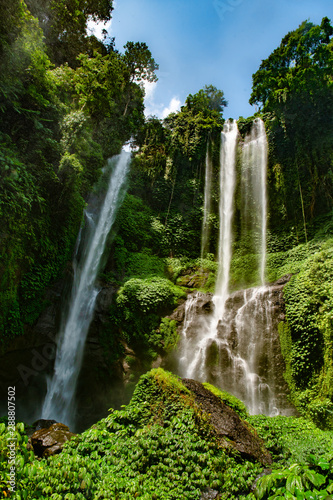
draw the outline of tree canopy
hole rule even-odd
[[[302,208],[304,218],[310,218],[328,209],[332,202],[332,168],[333,140],[332,136],[333,118],[333,28],[328,18],[324,17],[320,25],[305,21],[295,30],[287,34],[282,40],[280,45],[267,59],[263,60],[258,70],[253,76],[253,84],[250,103],[260,105],[266,114],[266,123],[271,135],[272,150],[271,161],[276,161],[276,184],[284,193],[284,209],[289,217],[294,217],[295,213]]]
[[[106,48],[94,35],[87,36],[87,24],[90,19],[95,21],[106,22],[110,20],[113,7],[113,0],[27,0],[26,4],[32,15],[38,18],[41,29],[42,28],[47,48],[47,53],[53,63],[58,65],[67,62],[72,66],[77,66],[76,59],[80,53],[87,53],[92,56],[94,50],[105,54]]]
[[[279,115],[284,113],[286,119],[295,117],[296,112],[300,123],[309,112],[317,113],[327,109],[328,104],[332,110],[333,102],[333,43],[332,39],[333,31],[329,18],[324,17],[320,26],[305,21],[294,31],[287,34],[282,40],[280,45],[267,59],[263,60],[258,70],[253,76],[253,85],[250,103],[262,105],[264,111],[273,111]]]
[[[139,84],[140,79],[155,80],[157,67],[147,46],[133,41],[122,54],[87,34],[88,19],[107,21],[111,18],[112,4],[111,0],[36,0],[0,2],[0,15],[2,22],[0,41],[0,196],[1,235],[0,246],[2,280],[0,288],[0,333],[12,334],[21,322],[33,321],[42,305],[38,294],[60,272],[71,253],[81,218],[85,199],[99,176],[107,158],[119,152],[124,142],[128,140],[144,122],[143,105],[144,91]]]

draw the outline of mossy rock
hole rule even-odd
[[[221,446],[234,448],[245,458],[262,462],[264,465],[272,462],[271,457],[265,448],[262,440],[258,438],[256,432],[240,417],[239,412],[246,415],[246,407],[240,402],[228,394],[228,397],[213,386],[205,387],[202,383],[187,379],[182,379],[160,368],[152,370],[141,377],[129,406],[138,408],[144,405],[146,417],[153,421],[158,420],[161,425],[170,418],[170,412],[180,412],[190,408],[194,413],[198,430],[207,433],[216,438]],[[232,402],[237,407],[238,412],[231,407]],[[223,401],[228,398],[228,405]]]

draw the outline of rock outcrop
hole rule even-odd
[[[39,457],[46,457],[60,453],[62,450],[64,443],[73,438],[76,435],[68,430],[70,429],[65,425],[61,423],[52,423],[49,427],[48,424],[53,421],[44,421],[45,428],[41,428],[33,433],[29,439],[27,448],[34,451],[35,455]]]
[[[256,435],[255,431],[240,418],[238,414],[211,392],[204,387],[202,383],[189,379],[182,379],[183,384],[194,394],[195,401],[200,407],[209,417],[209,421],[215,430],[217,437],[221,440],[223,444],[235,448],[244,458],[259,461],[265,465],[270,465],[272,462],[272,458],[269,452],[265,448],[263,441]]]

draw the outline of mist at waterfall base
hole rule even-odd
[[[264,414],[272,416],[278,414],[288,414],[292,412],[286,396],[288,389],[282,375],[283,361],[279,342],[278,327],[279,319],[274,316],[282,288],[265,286],[264,277],[266,254],[267,201],[266,196],[267,146],[264,124],[261,119],[254,119],[251,131],[242,144],[241,165],[241,215],[243,236],[253,235],[253,246],[259,248],[258,270],[261,286],[229,294],[230,269],[232,254],[232,224],[235,200],[237,149],[240,140],[236,121],[227,121],[221,135],[220,166],[220,190],[219,213],[220,222],[218,256],[219,265],[214,296],[197,292],[190,294],[186,302],[184,322],[176,355],[177,361],[175,369],[180,376],[210,383],[234,395],[243,401],[251,414]],[[210,207],[209,195],[211,187],[207,183],[212,173],[206,176],[205,203],[204,207]],[[207,158],[206,165],[210,172],[212,168]],[[206,242],[207,236],[203,233],[202,242]],[[204,214],[204,220],[208,220],[209,214]],[[203,232],[208,230],[203,224]]]
[[[126,181],[131,156],[130,152],[122,151],[120,155],[110,160],[106,166],[102,182],[106,176],[107,188],[104,196],[100,193],[96,193],[91,196],[84,214],[84,223],[79,232],[73,263],[74,275],[71,294],[67,307],[63,310],[61,325],[57,343],[57,350],[54,368],[54,374],[47,384],[47,392],[42,409],[42,418],[53,419],[75,428],[75,416],[76,412],[75,399],[76,388],[82,362],[87,334],[93,317],[96,300],[99,290],[96,284],[97,275],[100,268],[107,239],[115,219],[117,211],[124,198]]]

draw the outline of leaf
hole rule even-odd
[[[270,490],[273,483],[273,480],[270,474],[261,478],[260,479],[257,484],[257,488],[256,492],[257,498],[262,499],[266,492]]]
[[[314,478],[314,483],[313,481],[314,486],[319,487],[323,485],[326,481],[326,477],[321,474],[317,473],[315,473]]]
[[[286,484],[286,488],[290,493],[295,494],[296,489],[300,490],[298,491],[303,491],[304,489],[301,478],[300,476],[295,476],[297,475],[290,474],[287,479]]]

